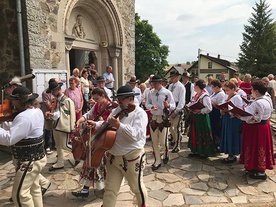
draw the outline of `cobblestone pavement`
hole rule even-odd
[[[187,147],[187,137],[183,137],[181,151],[176,154],[170,154],[170,161],[155,172],[151,172],[151,165],[153,161],[151,142],[148,141],[146,145],[147,159],[147,165],[144,175],[144,181],[148,190],[149,198],[149,207],[187,206],[192,207],[231,207],[248,206],[252,207],[263,206],[276,206],[276,170],[267,170],[268,179],[264,181],[258,181],[248,178],[242,167],[244,166],[237,163],[231,164],[222,164],[220,160],[227,155],[221,154],[207,159],[193,158],[188,158],[189,150]],[[52,184],[44,196],[44,207],[51,207],[61,206],[72,207],[99,207],[102,203],[102,196],[103,192],[91,189],[88,198],[83,199],[72,197],[71,192],[80,188],[78,181],[79,173],[81,170],[82,162],[75,168],[72,167],[73,158],[69,152],[66,156],[67,160],[65,164],[65,169],[54,172],[47,172],[52,163],[56,160],[54,153],[48,157],[48,163],[42,173],[46,177],[50,180]],[[10,155],[0,151],[0,206],[12,207],[13,206],[8,200],[11,194],[13,179],[15,172]],[[121,188],[119,193],[116,207],[128,207],[137,206],[133,192],[132,194],[126,182]],[[272,122],[274,130],[276,128],[276,116],[274,113]]]

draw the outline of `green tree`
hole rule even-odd
[[[253,7],[254,13],[253,11],[252,16],[248,21],[249,25],[244,25],[243,41],[240,47],[241,52],[239,53],[238,64],[240,68],[242,73],[249,73],[256,76],[261,77],[266,76],[270,73],[275,73],[276,63],[276,35],[275,24],[274,19],[270,18],[271,14],[271,10],[265,0],[260,0],[260,3],[255,3],[255,7]]]
[[[157,34],[153,32],[153,27],[149,24],[147,20],[140,20],[140,17],[136,12],[135,17],[135,71],[137,79],[139,79],[143,82],[148,78],[150,74],[158,74],[162,75],[165,73],[163,68],[168,65],[167,57],[169,52],[168,46],[162,44],[160,39]]]

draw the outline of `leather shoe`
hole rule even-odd
[[[42,197],[44,195],[51,185],[51,184],[50,182],[47,188],[45,188],[41,187]]]
[[[175,148],[170,152],[174,153],[178,153],[180,150],[177,148]]]
[[[169,157],[168,156],[163,159],[162,160],[164,164],[167,164],[169,160]]]
[[[160,168],[161,166],[161,162],[160,164],[156,166],[157,165],[152,165],[152,171],[154,171]]]
[[[49,168],[49,170],[50,172],[61,169],[64,169],[64,166],[60,167],[53,167],[53,166]]]
[[[79,197],[85,198],[83,197],[87,198],[89,194],[89,191],[85,192],[79,191],[75,192],[72,192],[72,195],[78,198]]]

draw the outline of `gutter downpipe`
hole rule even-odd
[[[24,76],[26,71],[25,68],[25,62],[24,47],[23,32],[22,19],[21,0],[16,0],[17,19],[18,34],[19,46],[20,66],[20,72],[21,76]]]

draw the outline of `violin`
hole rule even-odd
[[[76,129],[76,133],[75,131],[74,136],[72,139],[72,150],[73,156],[75,160],[85,160],[86,150],[86,143],[89,139],[92,132],[86,126],[85,129],[84,127],[85,123],[83,123],[83,126]],[[106,108],[101,111],[93,120],[94,121],[98,121],[101,116],[107,111],[118,107],[118,103],[116,102],[110,102],[106,107]],[[81,133],[81,128],[84,128],[84,129]]]
[[[163,113],[164,114],[163,117],[163,123],[164,127],[170,127],[171,125],[170,121],[169,120],[170,112],[169,114],[169,109],[164,106]],[[168,96],[166,94],[164,102],[166,102],[168,100]]]
[[[116,136],[116,129],[110,127],[110,124],[107,122],[102,125],[102,126],[90,139],[88,145],[88,154],[86,157],[86,166],[90,168],[96,168],[100,165],[102,158],[107,150],[111,149],[115,142]],[[114,118],[117,118],[123,115],[125,116],[127,114],[131,112],[135,109],[135,105],[134,104],[130,104],[126,107],[122,107],[116,115],[114,115]]]

